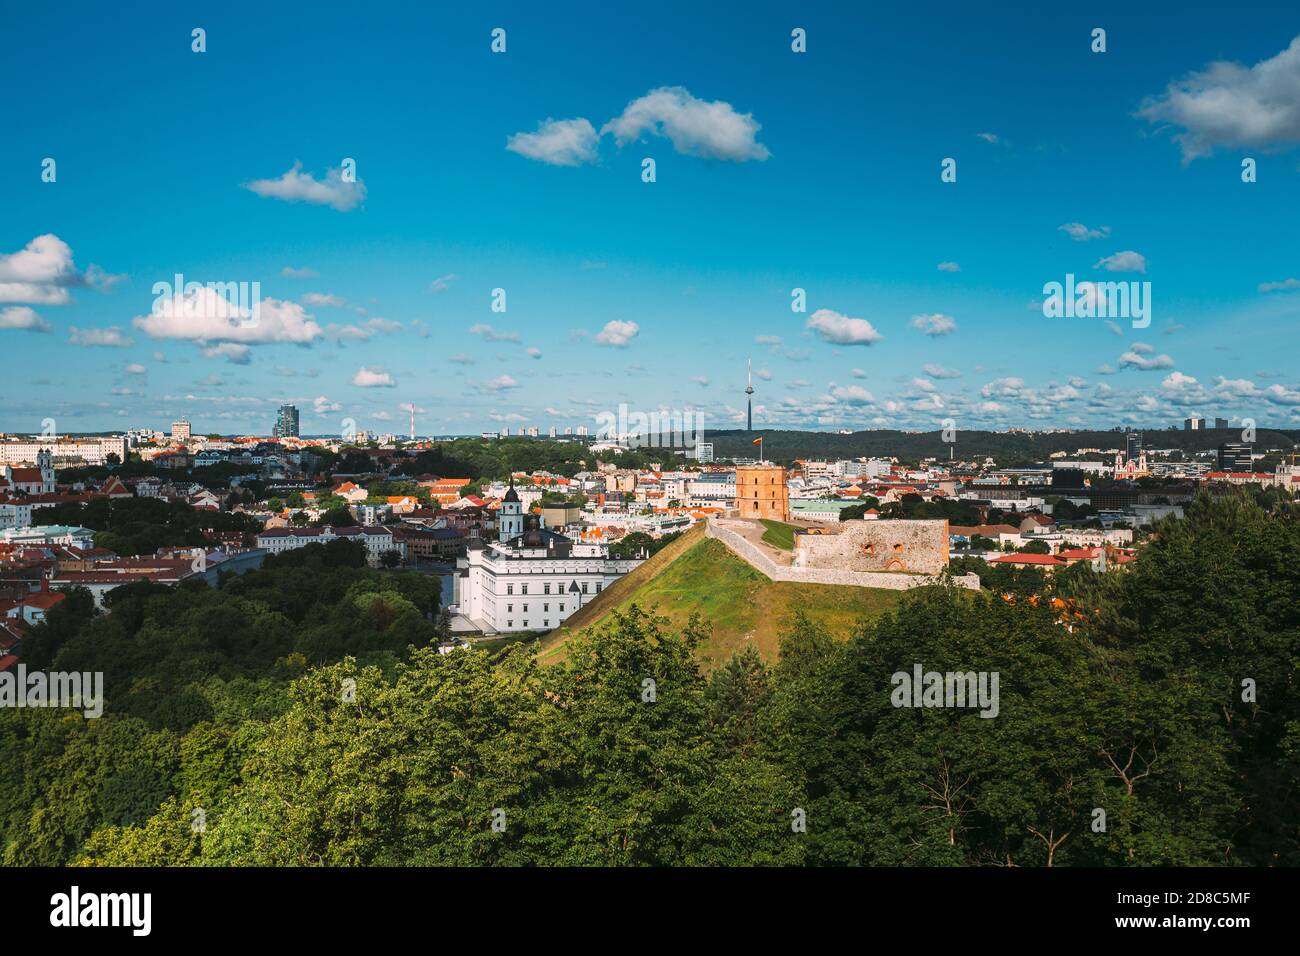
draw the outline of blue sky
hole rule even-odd
[[[309,10],[160,4],[88,9],[74,18],[28,4],[10,13],[0,43],[0,83],[7,92],[0,166],[0,343],[8,357],[0,430],[33,431],[52,416],[61,432],[164,425],[184,414],[203,432],[268,432],[279,402],[300,404],[305,433],[336,433],[346,418],[365,428],[403,432],[413,402],[421,433],[469,433],[506,426],[592,425],[605,409],[702,409],[713,428],[741,421],[746,360],[756,367],[756,425],[787,427],[997,428],[1168,425],[1192,413],[1282,425],[1300,423],[1300,238],[1300,9],[1293,5],[1095,4],[1051,12],[1045,4],[842,10],[843,4],[661,4],[626,12],[607,5],[492,5],[487,11],[318,3]],[[1043,285],[1076,279],[1151,282],[1152,324],[1043,316]],[[192,314],[205,300],[155,303],[154,285],[182,273],[188,282],[260,282],[262,306],[256,325]],[[1257,160],[1257,182],[1242,183],[1242,158]],[[793,28],[807,30],[807,53],[791,51]],[[1091,52],[1093,27],[1106,28],[1106,52]],[[941,182],[943,159],[957,160],[957,182]],[[806,312],[791,311],[791,289],[806,289]],[[193,28],[206,29],[206,53],[191,51]],[[490,50],[495,27],[506,30],[506,52]],[[56,160],[55,182],[41,181],[44,158]],[[642,182],[643,159],[655,160],[656,182]],[[340,175],[344,158],[355,159],[356,183]],[[493,289],[505,289],[505,312],[493,312]]]

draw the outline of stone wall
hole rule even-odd
[[[832,534],[807,534],[795,536],[795,566],[809,568],[838,569],[865,572],[893,571],[939,574],[947,568],[949,552],[948,521],[944,520],[856,520],[841,522]]]
[[[758,547],[736,532],[726,527],[729,519],[711,518],[706,525],[706,535],[720,541],[770,580],[800,583],[828,584],[898,590],[903,590],[935,583],[935,576],[880,572],[867,572],[842,569],[791,567],[777,564]],[[973,590],[980,590],[978,575],[953,575],[951,580],[957,586]]]

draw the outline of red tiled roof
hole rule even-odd
[[[991,559],[987,563],[1026,564],[1048,566],[1060,566],[1067,563],[1055,555],[1028,553],[1014,553]]]

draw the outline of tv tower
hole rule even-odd
[[[752,395],[754,391],[752,384],[752,358],[748,362],[748,375],[747,386],[745,390],[747,397],[747,431],[752,431]]]
[[[414,441],[416,437],[415,428],[415,407],[414,403],[410,403],[410,437],[411,441]]]

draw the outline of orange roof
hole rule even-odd
[[[1067,563],[1055,555],[1028,553],[1014,553],[989,560],[988,563],[1026,564],[1048,566],[1060,566]]]

